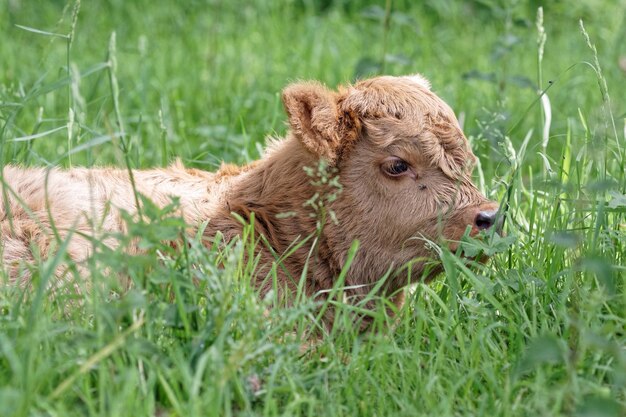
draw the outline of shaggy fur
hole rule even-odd
[[[295,289],[306,261],[309,265],[305,291],[312,296],[324,297],[344,264],[351,243],[356,239],[362,244],[346,278],[348,300],[356,301],[368,293],[389,268],[396,269],[382,288],[387,296],[423,275],[425,262],[421,260],[436,258],[424,241],[459,240],[469,225],[472,235],[480,230],[476,219],[479,212],[497,210],[497,205],[487,200],[471,182],[471,173],[475,158],[451,109],[431,91],[428,81],[419,75],[407,77],[377,77],[332,91],[316,82],[297,83],[286,87],[282,96],[291,129],[285,138],[272,144],[262,159],[244,167],[225,165],[216,174],[187,168],[178,163],[164,169],[136,170],[133,174],[137,191],[161,206],[170,203],[172,195],[180,198],[180,213],[189,225],[196,226],[207,220],[206,236],[208,243],[218,230],[229,240],[241,234],[242,226],[232,213],[247,219],[255,212],[256,232],[265,236],[275,253],[282,254],[297,241],[315,233],[317,220],[306,203],[314,194],[332,192],[323,184],[314,182],[304,167],[316,167],[321,157],[338,176],[343,189],[334,201],[326,201],[327,209],[336,215],[337,223],[328,218],[318,241],[316,256],[310,257],[310,246],[304,245],[284,261],[284,269],[279,268],[279,290],[288,294]],[[79,265],[89,256],[92,246],[84,236],[97,237],[126,228],[119,211],[136,212],[136,203],[127,169],[30,169],[6,165],[2,173],[3,188],[0,203],[0,227],[3,265],[12,281],[27,284],[30,277],[24,263],[32,262],[35,256],[48,257],[53,238],[50,216],[61,239],[74,229],[68,252]],[[261,260],[255,283],[263,295],[272,287],[266,277],[275,258],[267,248],[260,244],[257,249]],[[404,160],[409,168],[398,176],[388,173],[390,161]],[[107,244],[114,247],[116,242],[112,239]],[[402,268],[411,261],[410,268]]]

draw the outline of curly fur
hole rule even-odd
[[[295,243],[316,232],[317,220],[305,202],[315,194],[326,192],[305,173],[305,167],[315,167],[321,157],[338,173],[343,190],[336,199],[326,203],[339,222],[327,220],[318,239],[315,257],[310,257],[310,245],[303,245],[284,261],[284,268],[278,268],[280,291],[287,295],[295,290],[305,264],[309,262],[305,291],[311,296],[324,297],[344,264],[351,243],[358,239],[362,245],[346,277],[348,301],[357,301],[367,294],[390,268],[395,271],[381,289],[387,295],[397,294],[398,289],[423,276],[425,262],[418,260],[434,258],[423,239],[457,241],[469,225],[473,234],[479,232],[474,220],[479,211],[497,209],[497,205],[487,200],[471,182],[471,172],[475,158],[451,109],[430,90],[430,85],[422,76],[378,77],[331,90],[316,82],[295,83],[287,87],[282,96],[290,129],[285,139],[275,140],[263,158],[247,166],[225,165],[216,173],[184,168],[179,162],[165,169],[138,170],[133,173],[137,191],[161,207],[169,203],[174,195],[180,199],[180,213],[192,228],[208,220],[205,236],[208,243],[219,230],[227,241],[241,234],[243,228],[232,212],[248,220],[254,212],[257,233],[264,235],[274,253],[282,254]],[[7,166],[3,168],[0,216],[2,262],[11,280],[27,286],[30,270],[23,267],[37,256],[48,257],[52,240],[51,218],[62,239],[74,230],[68,250],[72,259],[80,265],[90,256],[92,247],[84,236],[98,237],[125,230],[120,211],[136,212],[136,201],[127,170],[108,168],[76,168],[68,170]],[[265,279],[275,259],[269,248],[259,244],[256,250],[261,259],[255,282],[261,294],[270,290],[272,284]],[[413,177],[391,178],[381,171],[381,162],[389,156],[400,157],[412,167]],[[62,277],[64,272],[60,266],[57,276]],[[106,244],[116,246],[111,238]],[[410,261],[411,268],[402,268]]]

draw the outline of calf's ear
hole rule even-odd
[[[328,89],[319,83],[315,82],[303,82],[290,85],[283,90],[282,98],[292,133],[301,141],[305,148],[319,157],[326,159],[331,165],[336,164],[347,147],[357,139],[359,124],[358,120],[354,115],[340,110],[338,102],[341,98],[339,94]]]

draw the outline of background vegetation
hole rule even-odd
[[[33,265],[34,289],[25,290],[3,283],[0,292],[0,416],[142,416],[305,415],[508,416],[535,415],[620,416],[626,413],[626,300],[624,255],[626,250],[626,100],[626,5],[620,1],[547,1],[540,20],[539,1],[490,0],[358,1],[155,1],[141,0],[43,1],[7,0],[0,4],[0,160],[1,164],[159,166],[179,157],[188,165],[212,170],[223,160],[240,163],[256,159],[267,135],[283,135],[285,128],[279,90],[290,81],[315,78],[333,86],[370,74],[422,72],[459,116],[481,162],[475,179],[492,198],[510,202],[507,239],[486,248],[496,254],[487,266],[468,270],[451,253],[442,252],[446,274],[429,286],[418,284],[394,320],[384,313],[385,300],[381,300],[374,331],[359,335],[349,319],[349,307],[339,307],[345,318],[315,346],[304,349],[307,331],[316,328],[315,305],[309,300],[263,313],[272,300],[258,300],[248,282],[254,268],[241,255],[255,244],[251,232],[225,249],[202,247],[199,238],[189,237],[185,249],[172,249],[162,240],[184,235],[184,224],[168,217],[169,209],[147,208],[145,222],[129,221],[130,237],[141,239],[147,254],[133,257],[99,246],[88,276],[76,281],[99,283],[91,293],[50,296],[45,290],[55,266],[64,260],[63,241],[56,256]],[[132,290],[122,292],[115,276],[132,280]]]

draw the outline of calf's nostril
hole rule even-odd
[[[490,228],[495,224],[497,216],[497,210],[491,211],[480,211],[476,217],[475,222],[476,227],[480,230],[486,230]]]

